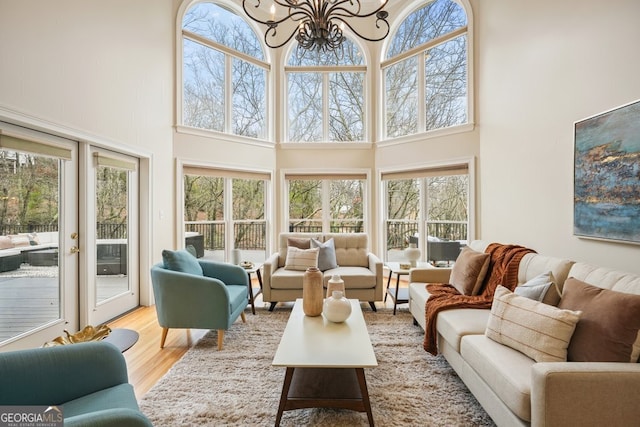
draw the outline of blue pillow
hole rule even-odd
[[[311,248],[319,248],[318,261],[318,269],[324,271],[338,267],[336,255],[335,250],[335,246],[333,238],[330,238],[327,242],[323,243],[315,239],[311,239]]]
[[[194,256],[186,250],[170,251],[172,250],[163,250],[162,255],[165,269],[201,276],[203,275],[203,271],[196,257]]]

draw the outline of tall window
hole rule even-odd
[[[186,244],[195,244],[197,256],[220,261],[230,260],[231,249],[239,249],[243,260],[262,262],[266,256],[266,241],[267,231],[266,208],[268,176],[255,173],[247,173],[210,169],[185,167],[184,181],[184,216]]]
[[[293,49],[286,68],[287,86],[288,93],[287,100],[288,126],[287,139],[291,142],[326,142],[363,141],[365,137],[365,102],[364,83],[366,71],[362,54],[357,45],[347,38],[343,43],[343,48],[330,52],[320,52],[315,50]]]
[[[460,125],[468,122],[467,29],[467,18],[464,9],[452,0],[434,0],[409,15],[401,24],[393,37],[386,54],[386,60],[381,64],[384,82],[386,138],[391,138]]]
[[[403,251],[414,238],[422,250],[423,261],[455,261],[456,255],[441,254],[444,244],[439,245],[433,242],[459,242],[458,249],[469,240],[469,175],[466,165],[455,165],[447,168],[427,169],[383,174],[383,180],[385,211],[386,261],[403,261]]]
[[[290,231],[299,232],[363,232],[365,227],[364,218],[365,194],[364,187],[367,177],[363,175],[344,175],[338,176],[324,175],[320,176],[286,175],[289,196],[288,221]]]
[[[256,35],[244,19],[227,9],[212,3],[198,3],[189,9],[184,17],[182,30],[183,40],[183,88],[182,123],[188,126],[257,138],[267,138],[267,74],[270,66],[265,62],[261,45]]]

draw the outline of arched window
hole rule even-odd
[[[347,38],[343,43],[342,48],[329,52],[322,52],[294,47],[291,51],[285,70],[287,81],[287,141],[292,142],[330,142],[363,141],[365,137],[365,98],[364,87],[366,68],[361,50],[354,42]]]
[[[267,138],[267,75],[269,71],[269,64],[265,62],[263,50],[258,38],[245,20],[230,10],[214,3],[197,3],[185,13],[182,26],[183,59],[182,123],[187,126],[257,138]]]
[[[435,0],[429,2],[406,17],[395,33],[389,45],[382,67],[384,87],[386,138],[392,138],[465,124],[469,122],[468,79],[468,53],[467,16],[462,6],[452,0]]]

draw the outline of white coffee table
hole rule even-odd
[[[279,425],[284,411],[306,408],[331,407],[366,412],[370,427],[374,424],[364,371],[364,368],[372,368],[377,366],[377,362],[358,300],[350,300],[352,307],[352,315],[343,323],[332,323],[322,316],[312,317],[305,316],[302,307],[302,299],[297,299],[294,306],[272,363],[273,366],[287,368],[275,425]]]

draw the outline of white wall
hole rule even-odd
[[[152,158],[150,219],[142,221],[154,230],[151,254],[155,261],[160,259],[161,249],[174,246],[173,191],[166,191],[174,187],[172,142],[174,10],[171,0],[63,0],[49,1],[27,0],[1,0],[0,5],[0,108],[11,111],[37,122],[68,130],[72,134],[83,135],[102,144],[109,144],[144,153]],[[164,219],[160,219],[160,211],[164,211]]]
[[[640,50],[637,45],[640,40],[640,3],[636,0],[615,0],[607,2],[592,0],[552,0],[526,1],[483,0],[475,2],[478,53],[478,128],[480,132],[480,165],[481,237],[489,240],[524,244],[542,253],[640,273],[640,246],[582,239],[573,236],[573,128],[574,122],[640,98]]]

